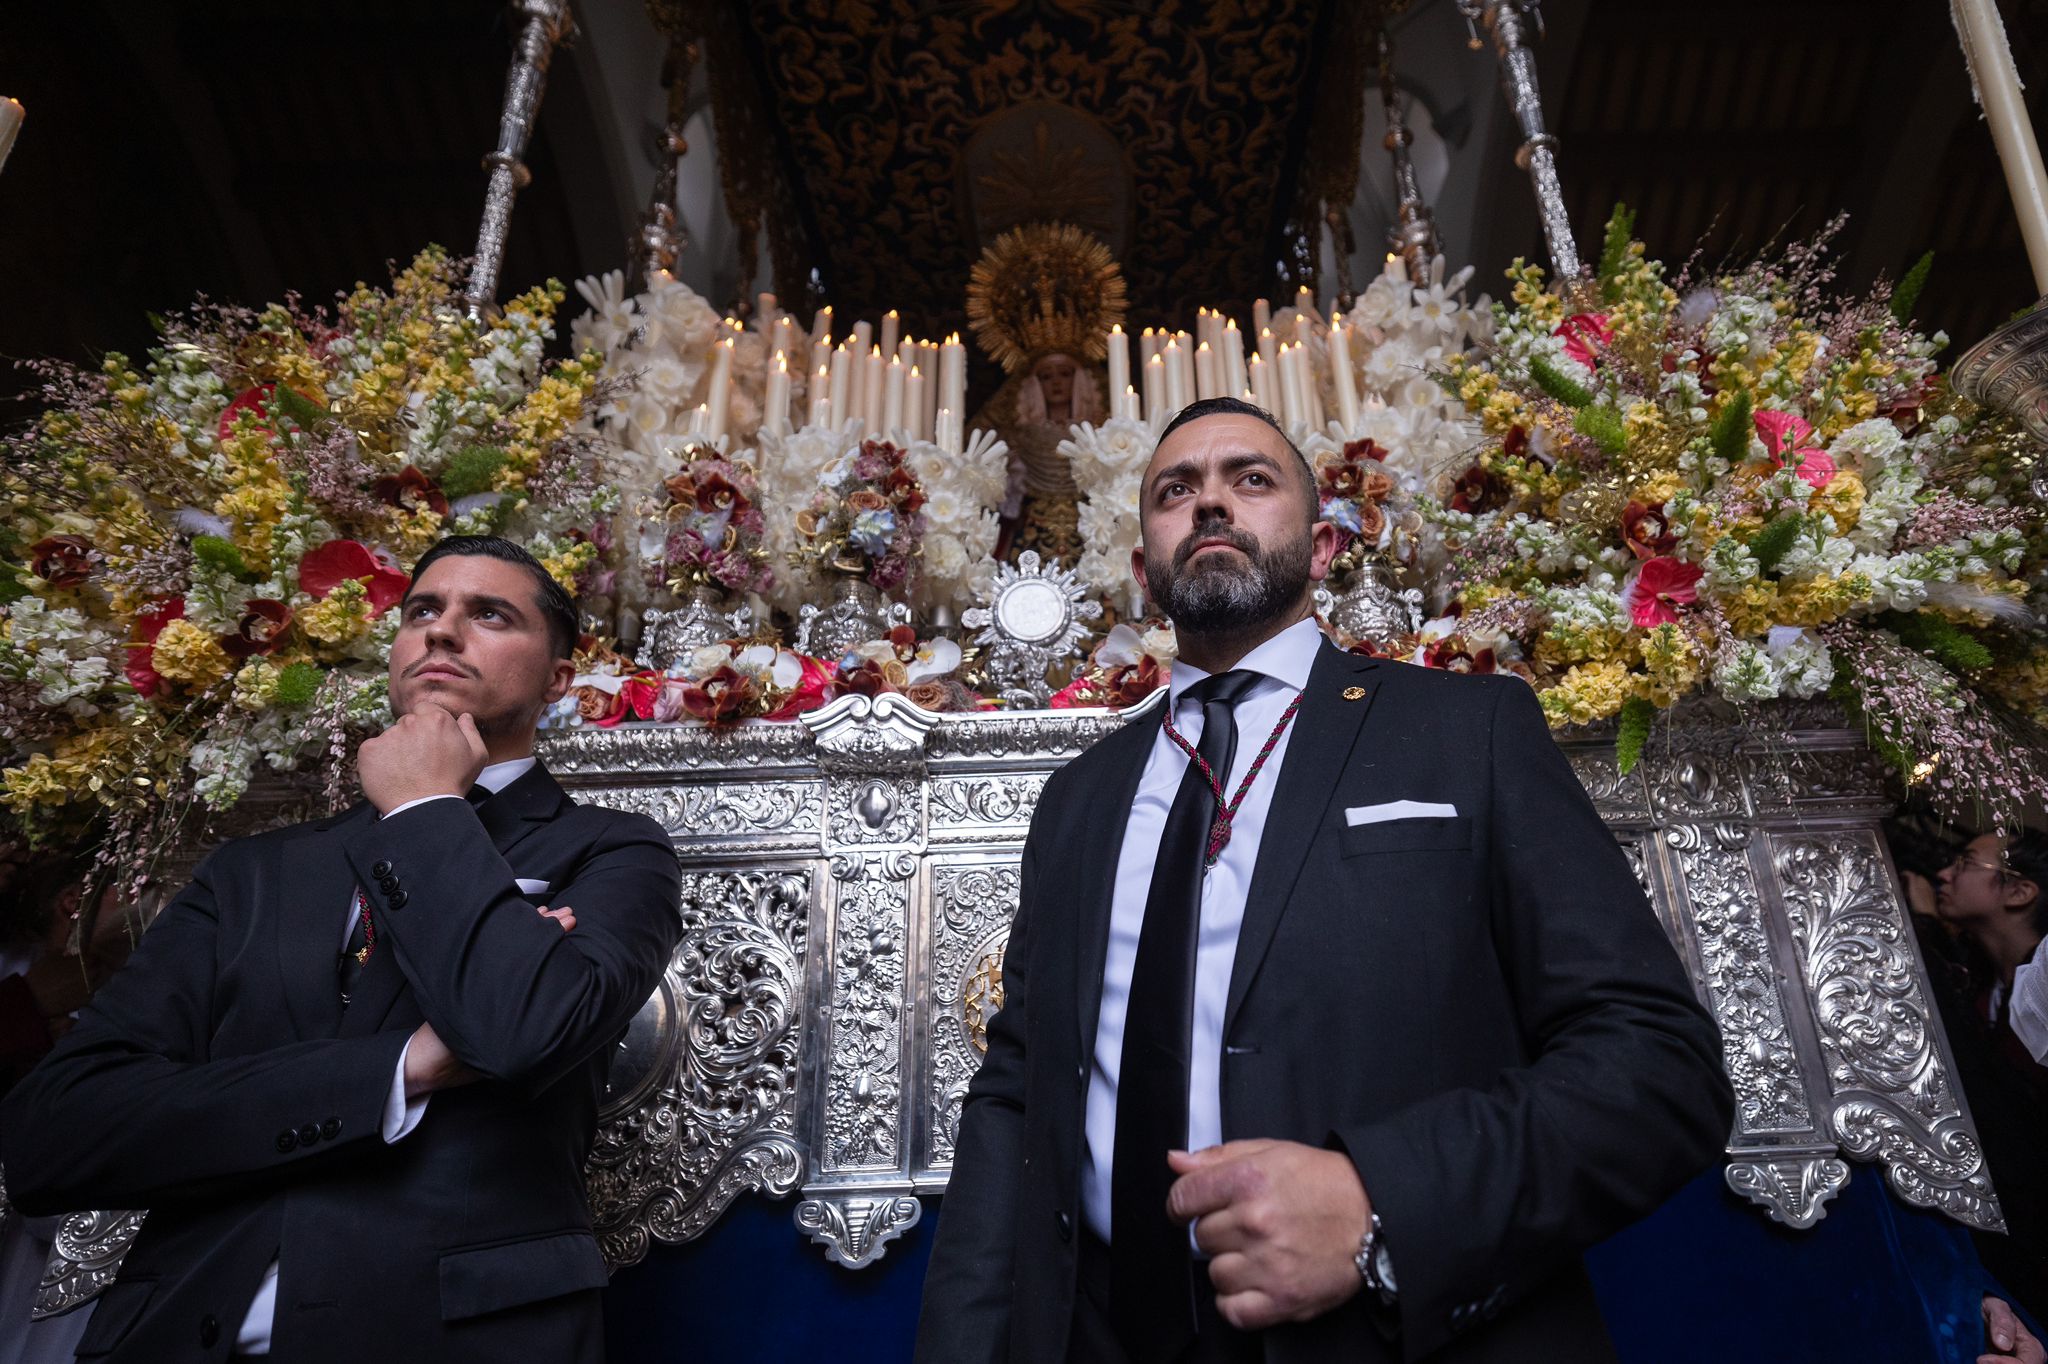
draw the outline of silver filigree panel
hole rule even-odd
[[[902,1070],[904,1046],[904,991],[911,882],[917,868],[913,855],[894,855],[836,860],[832,869],[838,884],[835,918],[829,1065],[824,1083],[824,1147],[817,1164],[822,1173],[900,1168],[902,1160]]]
[[[930,963],[925,1003],[930,1049],[925,1087],[930,1137],[923,1168],[934,1171],[951,1169],[963,1097],[985,1051],[987,1020],[1002,1007],[1002,956],[1018,904],[1020,872],[1014,860],[938,863],[931,870]]]

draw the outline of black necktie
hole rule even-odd
[[[370,911],[359,886],[351,903],[354,919],[350,934],[338,964],[341,998],[344,1009],[348,1006],[353,990],[368,959]],[[492,796],[493,792],[482,784],[473,784],[466,794],[466,799],[474,806],[480,806]]]
[[[1186,1229],[1170,1221],[1165,1208],[1173,1178],[1166,1152],[1186,1148],[1194,976],[1206,845],[1217,806],[1209,781],[1191,760],[1168,815],[1151,879],[1130,986],[1119,1073],[1111,1190],[1112,1276],[1110,1307],[1118,1335],[1133,1361],[1171,1360],[1195,1335],[1194,1266]],[[1237,738],[1232,707],[1262,676],[1236,669],[1204,680],[1185,693],[1203,706],[1203,729],[1197,750],[1220,782],[1228,781]]]

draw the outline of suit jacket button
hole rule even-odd
[[[341,1124],[338,1118],[331,1117],[321,1125],[320,1134],[324,1140],[332,1140],[337,1137],[341,1129]]]
[[[371,867],[371,873],[373,878],[381,879],[391,875],[393,871],[393,864],[388,860],[379,860]]]
[[[203,1317],[199,1325],[198,1342],[202,1348],[211,1348],[218,1340],[220,1332],[219,1323],[214,1316],[208,1315]]]
[[[289,1128],[277,1134],[276,1147],[280,1153],[289,1153],[296,1149],[298,1142],[298,1138],[295,1132]]]
[[[379,878],[378,885],[383,893],[388,896],[398,889],[399,883],[395,877],[387,873]]]
[[[1062,1241],[1071,1241],[1073,1232],[1071,1215],[1063,1210],[1056,1213],[1056,1218],[1059,1234]]]
[[[298,1129],[298,1140],[303,1145],[310,1146],[316,1143],[320,1138],[320,1127],[316,1124],[309,1122]]]
[[[387,907],[392,910],[401,909],[407,901],[407,892],[401,889],[388,894]]]
[[[1085,1087],[1087,1081],[1088,1069],[1086,1062],[1082,1062],[1076,1066],[1076,1075],[1077,1083]]]

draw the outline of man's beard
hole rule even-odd
[[[1179,629],[1201,635],[1232,635],[1267,624],[1296,604],[1308,584],[1314,543],[1309,528],[1267,551],[1253,535],[1219,521],[1198,523],[1175,550],[1170,565],[1162,565],[1148,554],[1145,562],[1146,582],[1154,599]],[[1206,540],[1224,541],[1242,552],[1248,561],[1243,568],[1221,558],[1188,567],[1197,545]]]

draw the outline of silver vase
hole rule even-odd
[[[1338,631],[1354,641],[1385,647],[1419,630],[1422,622],[1420,589],[1400,587],[1395,567],[1376,557],[1358,567],[1331,589],[1323,590],[1328,599],[1324,614]]]
[[[830,601],[822,607],[810,602],[800,607],[797,648],[800,653],[827,660],[837,659],[857,645],[886,637],[893,625],[910,623],[910,610],[905,604],[886,601],[865,576],[864,571],[835,563],[829,566],[831,573]]]
[[[746,605],[734,603],[730,594],[715,585],[699,584],[692,587],[682,605],[671,609],[648,608],[642,613],[645,625],[636,659],[641,667],[666,671],[695,650],[749,633],[752,614]]]

